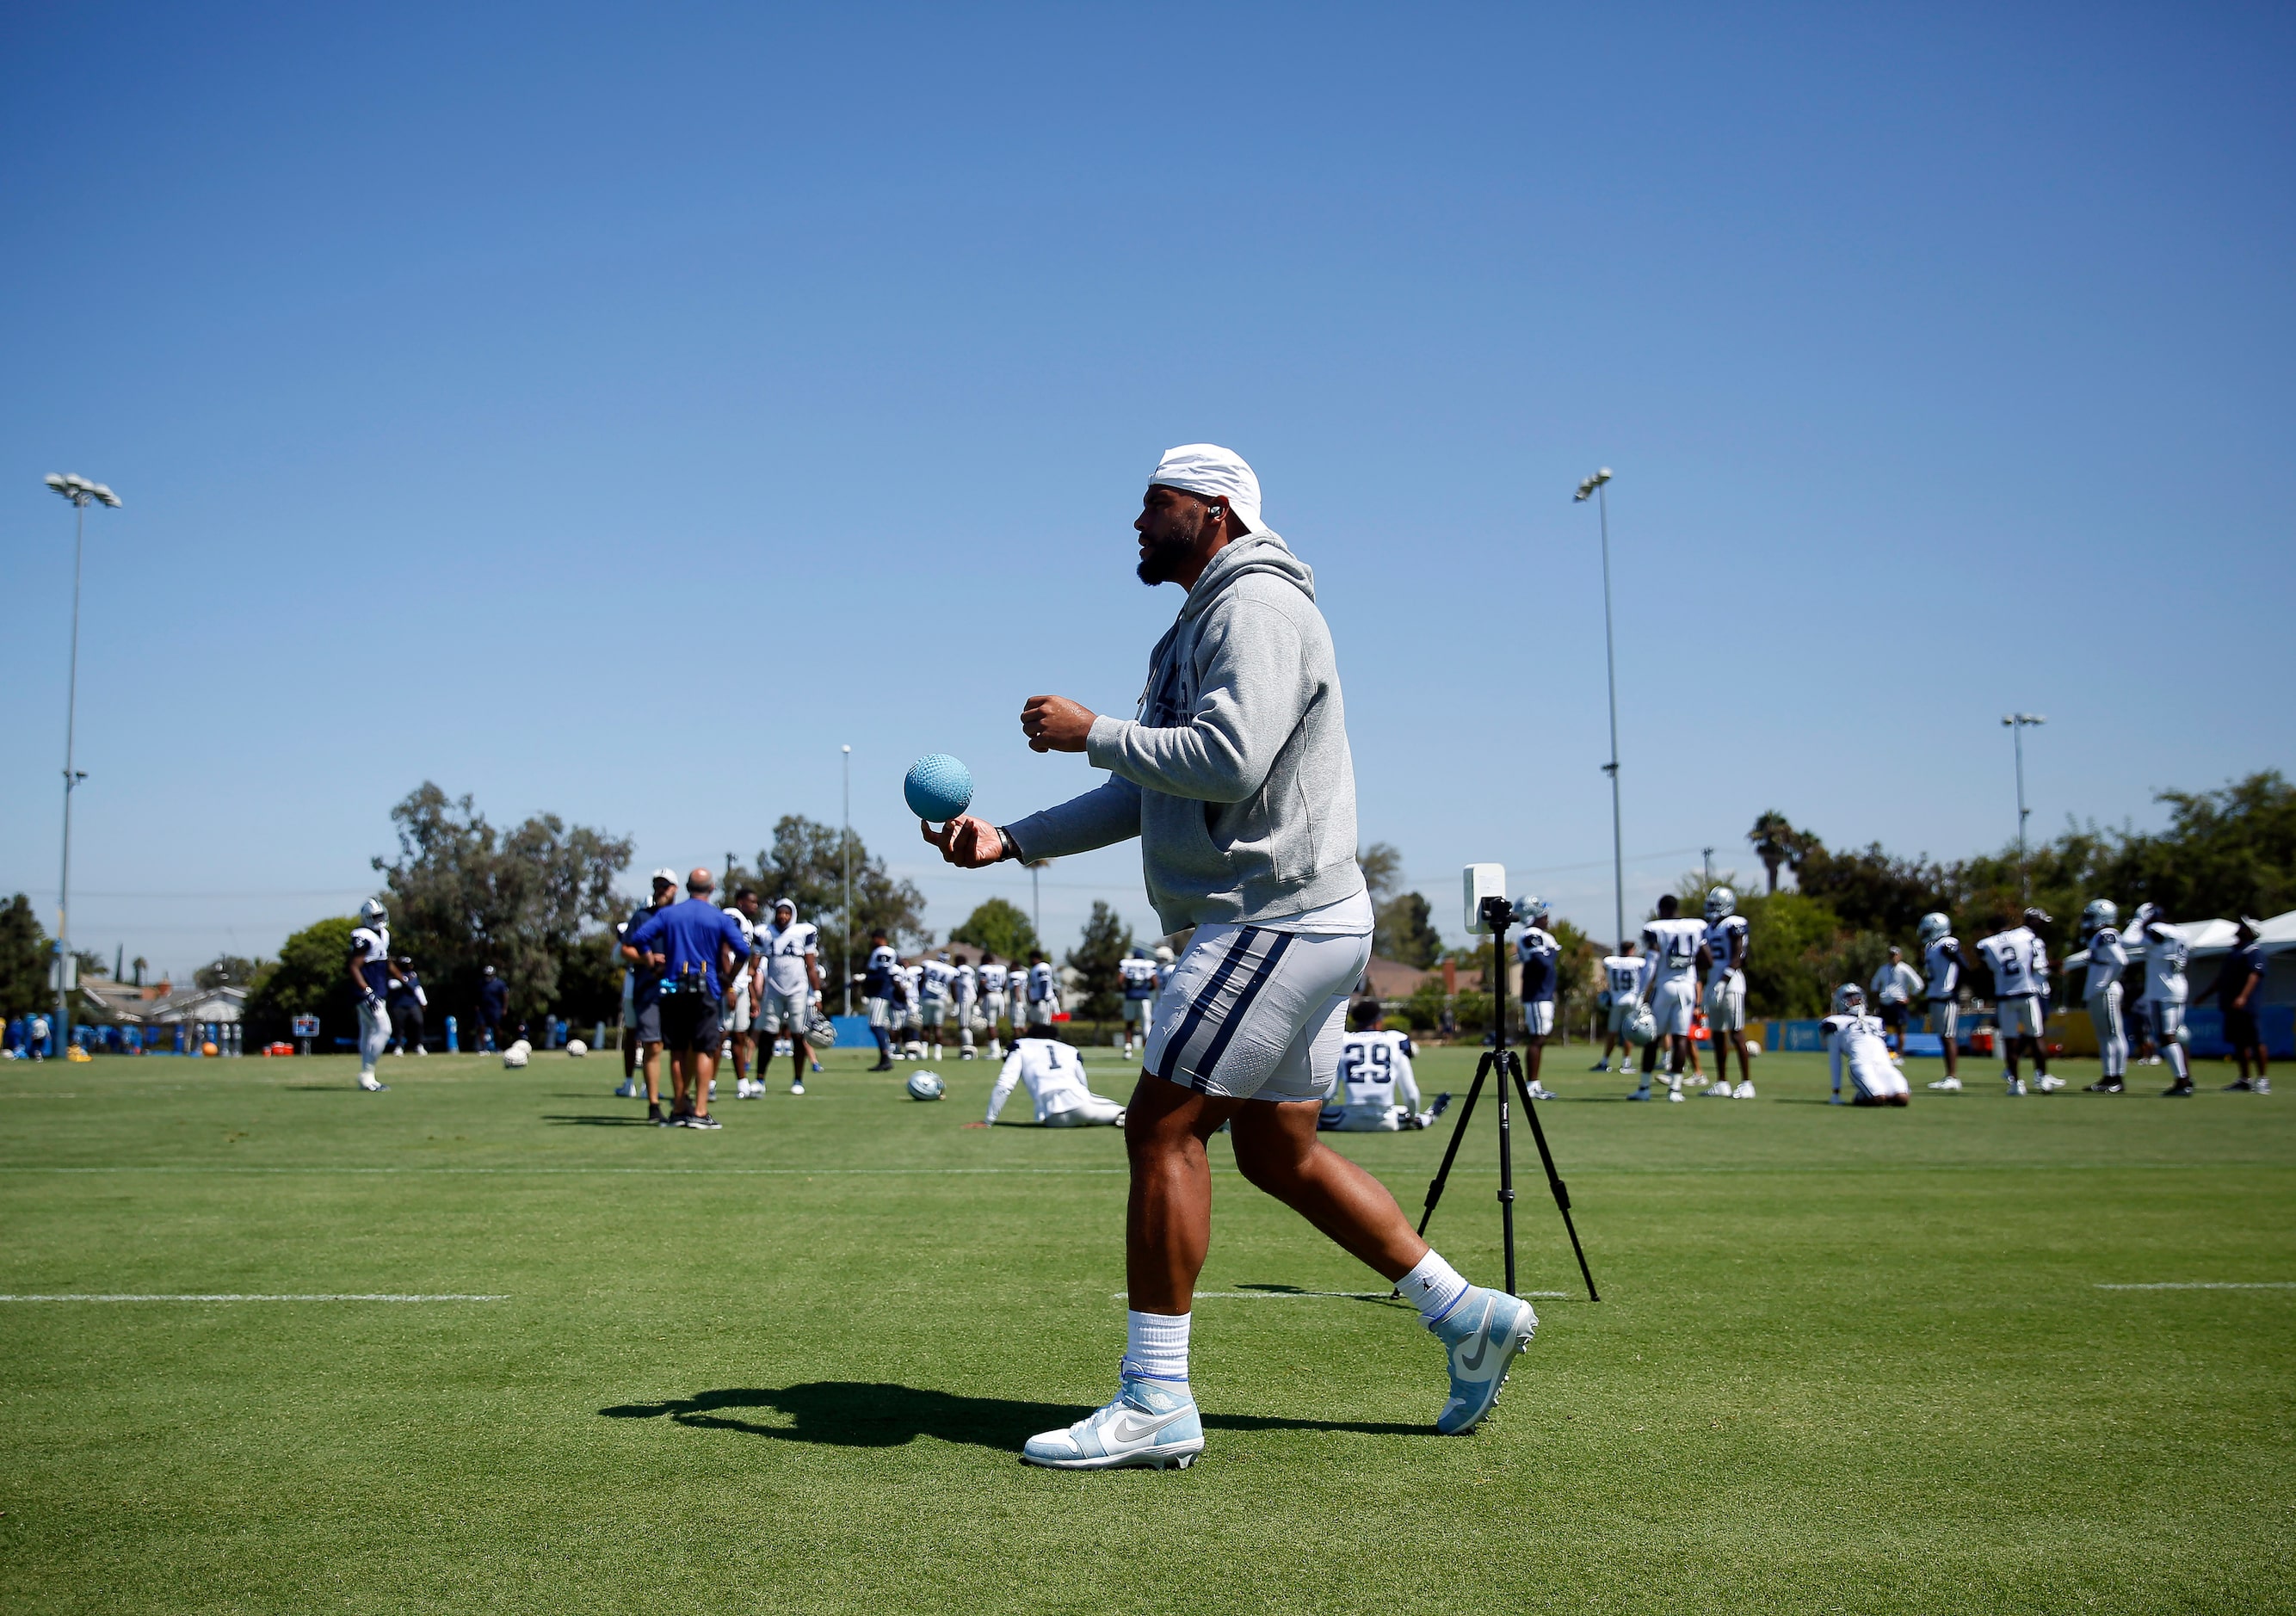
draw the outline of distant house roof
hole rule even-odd
[[[1374,956],[1370,960],[1365,973],[1365,984],[1372,995],[1382,1000],[1408,998],[1431,973],[1390,959]]]
[[[166,1025],[182,1022],[240,1021],[250,990],[245,988],[227,985],[211,988],[190,988],[155,1001],[144,1010],[139,1019],[148,1023]]]

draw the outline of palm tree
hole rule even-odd
[[[1808,848],[1809,837],[1796,829],[1784,815],[1774,809],[1764,811],[1756,820],[1747,838],[1767,870],[1768,894],[1775,896],[1781,864],[1798,867]]]

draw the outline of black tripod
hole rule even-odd
[[[1492,934],[1492,1047],[1483,1054],[1438,1173],[1430,1185],[1418,1231],[1423,1239],[1469,1125],[1486,1079],[1496,1070],[1500,1185],[1497,1194],[1502,1211],[1506,1292],[1517,1293],[1511,1143],[1511,1093],[1520,1096],[1555,1202],[1587,1286],[1590,1300],[1600,1300],[1572,1221],[1568,1190],[1556,1169],[1517,1056],[1507,1041],[1505,1013],[1505,932],[1513,917],[1513,906],[1504,896],[1482,898],[1482,918]]]

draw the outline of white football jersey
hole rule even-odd
[[[1890,1059],[1881,1021],[1867,1015],[1838,1014],[1825,1018],[1821,1023],[1822,1039],[1829,1054],[1834,1090],[1839,1091],[1845,1070],[1858,1091],[1872,1095],[1906,1092],[1906,1081]]]
[[[1002,997],[1006,992],[1009,973],[1006,966],[991,962],[983,962],[977,969],[980,985],[985,995]]]
[[[2104,927],[2093,933],[2089,940],[2086,985],[2087,995],[2093,997],[2103,993],[2107,987],[2120,980],[2129,962],[2129,957],[2118,928]]]
[[[906,990],[906,1001],[913,1009],[922,1003],[922,973],[921,966],[914,964],[899,968],[897,973]]]
[[[1704,939],[1706,923],[1703,920],[1678,917],[1650,921],[1643,932],[1644,976],[1653,989],[1674,981],[1694,980],[1696,955]]]
[[[1615,1003],[1636,994],[1642,978],[1643,962],[1638,956],[1621,955],[1605,957],[1602,963],[1607,987]]]
[[[928,959],[918,967],[922,973],[922,994],[927,1001],[946,1002],[957,972],[953,965],[937,959]]]
[[[377,993],[386,992],[389,985],[390,931],[388,926],[356,927],[351,934],[350,956],[361,964],[369,990]]]
[[[2185,969],[2189,957],[2189,946],[2179,935],[2154,922],[2145,926],[2144,941],[2146,947],[2144,1001],[2179,1005],[2187,1000]]]
[[[1961,958],[1958,939],[1948,934],[1931,943],[1925,951],[1924,960],[1927,970],[1925,997],[1932,1000],[1948,1000],[1957,997],[1961,967]]]
[[[1411,1061],[1414,1049],[1407,1035],[1398,1031],[1350,1031],[1342,1039],[1330,1103],[1348,1109],[1380,1112],[1396,1104],[1415,1112],[1421,1101]]]
[[[1710,956],[1709,981],[1743,970],[1749,937],[1749,921],[1745,915],[1734,914],[1718,922],[1707,924],[1703,940]]]
[[[1017,1038],[989,1097],[985,1120],[994,1123],[1016,1084],[1026,1081],[1039,1123],[1092,1097],[1079,1054],[1074,1047],[1058,1039]]]
[[[1028,974],[1028,997],[1031,1003],[1057,1003],[1057,980],[1052,964],[1040,962],[1030,966]]]
[[[1125,997],[1128,1000],[1147,1000],[1154,997],[1160,986],[1156,963],[1151,959],[1127,957],[1120,962],[1119,968]]]
[[[2046,964],[2044,946],[2030,930],[2022,925],[1982,939],[1976,947],[1993,974],[1997,997],[2030,997],[2040,991]]]
[[[957,966],[952,984],[952,990],[956,1002],[969,1005],[978,997],[978,973],[975,966],[968,963]]]
[[[810,923],[793,921],[786,930],[769,923],[757,927],[753,933],[753,947],[765,961],[766,991],[778,995],[791,996],[808,993],[812,986],[806,968],[806,956],[817,955],[817,928]]]

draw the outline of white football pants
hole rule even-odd
[[[1123,1113],[1125,1107],[1118,1102],[1095,1095],[1091,1095],[1063,1110],[1048,1112],[1043,1125],[1047,1128],[1070,1128],[1113,1125]]]
[[[2103,1077],[2108,1079],[2124,1079],[2128,1052],[2121,1010],[2123,991],[2120,982],[2107,983],[2102,991],[2089,996],[2086,1003],[2098,1039]]]
[[[359,1049],[362,1075],[372,1075],[392,1035],[387,1006],[361,1004],[359,1007]]]

